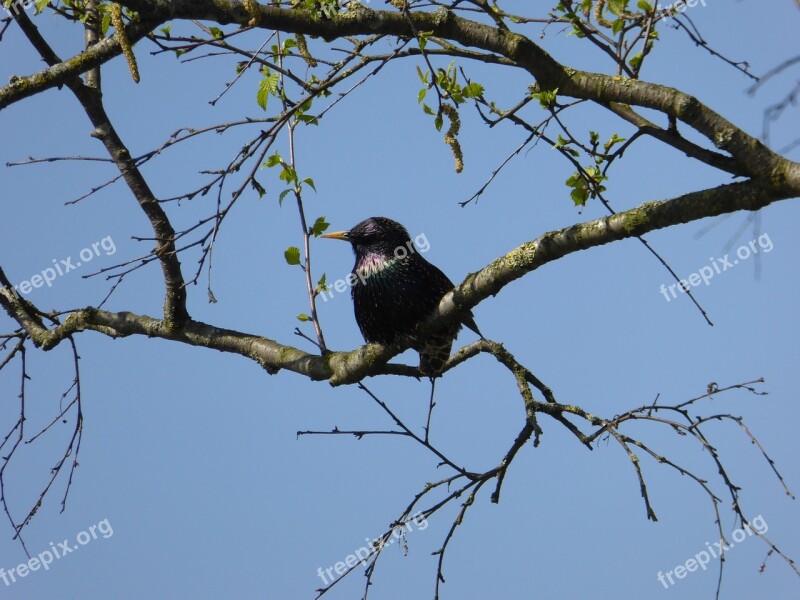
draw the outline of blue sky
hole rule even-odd
[[[392,424],[371,400],[355,387],[335,388],[284,372],[272,377],[244,358],[143,337],[114,340],[89,332],[78,337],[85,424],[80,463],[64,514],[58,512],[65,479],[61,478],[24,535],[33,556],[104,521],[112,531],[7,587],[0,581],[1,598],[314,598],[318,568],[327,569],[385,530],[424,484],[448,475],[432,455],[408,440],[391,437],[296,437],[298,430],[386,429]],[[743,416],[796,493],[800,486],[795,425],[798,419],[798,269],[797,203],[789,200],[762,210],[759,222],[737,233],[751,215],[743,213],[654,232],[646,237],[680,275],[688,276],[765,234],[772,245],[694,289],[715,325],[710,328],[685,296],[668,302],[658,291],[670,276],[635,239],[567,256],[508,286],[473,311],[485,336],[500,341],[553,390],[559,400],[607,418],[651,401],[678,402],[700,395],[713,380],[721,387],[764,377],[766,397],[734,392],[714,397],[705,410]],[[447,550],[442,598],[713,598],[717,561],[664,589],[656,578],[719,541],[711,504],[695,484],[642,455],[642,464],[658,523],[649,522],[628,457],[611,441],[588,451],[557,423],[542,416],[542,444],[523,448],[508,474],[499,506],[483,490]],[[459,207],[526,135],[507,124],[487,131],[468,106],[462,112],[465,172],[454,174],[451,153],[415,100],[419,85],[412,58],[390,66],[330,112],[318,127],[297,130],[298,171],[315,180],[318,193],[304,197],[309,220],[324,214],[334,229],[344,229],[371,215],[388,215],[431,243],[425,257],[458,281],[507,251],[550,230],[605,215],[596,201],[578,213],[563,183],[573,169],[544,143],[514,159],[475,205]],[[65,162],[5,168],[30,156],[104,156],[79,105],[65,88],[19,102],[0,113],[0,266],[17,283],[108,238],[88,262],[28,294],[43,309],[96,305],[110,284],[88,273],[149,252],[148,224],[126,187],[114,185],[74,205],[65,205],[115,174],[107,163]],[[278,206],[281,185],[273,173],[262,173],[267,197],[242,196],[222,230],[214,255],[213,288],[218,303],[207,303],[205,274],[188,295],[193,318],[311,349],[292,333],[307,305],[301,271],[282,260],[285,247],[301,243],[297,213],[289,200]],[[264,114],[255,102],[258,77],[250,72],[213,108],[209,104],[233,77],[233,61],[218,58],[182,64],[143,41],[136,49],[143,81],[136,87],[120,58],[103,68],[104,98],[121,136],[136,155],[155,147],[176,130]],[[480,356],[439,381],[431,435],[440,448],[474,471],[490,469],[502,458],[522,425],[523,409],[512,379],[492,358]],[[793,86],[793,74],[748,97],[748,79],[668,29],[641,76],[691,93],[750,133],[759,134],[763,110]],[[691,15],[713,47],[761,73],[798,52],[796,5],[710,1]],[[789,557],[800,558],[800,513],[742,430],[720,422],[707,430],[740,487],[746,514],[762,516],[770,537]],[[729,178],[647,138],[636,143],[612,174],[607,193],[616,210],[727,182]],[[383,554],[369,597],[392,600],[433,597],[438,550],[459,507],[455,503],[407,535],[408,555],[397,543]],[[167,197],[201,184],[203,169],[221,168],[256,129],[180,144],[142,170],[158,196]],[[723,598],[797,598],[800,581],[778,556],[759,574],[768,547],[754,537],[733,546],[726,561]],[[27,431],[34,432],[58,414],[61,395],[72,380],[71,355],[65,344],[48,353],[28,352]],[[29,509],[73,430],[70,422],[25,448],[9,469],[7,496],[17,518]],[[626,430],[707,479],[722,498],[723,531],[738,527],[708,453],[666,430],[642,426]],[[429,384],[379,376],[366,384],[412,426],[424,426]],[[160,270],[154,265],[130,275],[106,307],[158,316],[162,301]],[[337,294],[319,308],[328,346],[346,351],[362,344],[348,294]],[[556,58],[574,67],[608,72],[607,60],[552,27],[542,43]],[[0,80],[37,71],[42,63],[13,26],[0,45]],[[521,97],[530,81],[523,73],[469,65],[468,72],[506,105]],[[347,276],[353,253],[339,241],[313,240],[314,271],[333,280]],[[63,57],[80,48],[82,34],[43,14],[34,20]],[[0,423],[14,423],[21,377],[17,363],[0,372]],[[631,129],[594,108],[578,110],[571,128],[629,137]],[[165,208],[179,230],[213,211],[214,194]],[[0,567],[8,570],[27,560],[7,523],[0,525]],[[325,597],[359,598],[365,578],[355,572]],[[777,148],[797,137],[797,115],[790,115],[775,134]],[[182,258],[186,275],[194,275],[197,254]],[[458,342],[469,343],[475,335],[464,330]],[[1,331],[15,328],[3,314]],[[264,33],[247,38],[257,47]]]

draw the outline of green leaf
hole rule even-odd
[[[652,13],[653,9],[651,5],[645,0],[638,0],[637,5],[638,8],[647,13]]]
[[[269,94],[266,83],[266,79],[259,84],[257,95],[257,101],[258,105],[262,108],[262,110],[266,111]]]
[[[538,100],[543,109],[550,109],[555,103],[557,98],[558,88],[552,90],[544,90],[532,93],[531,97]]]
[[[570,143],[569,140],[565,139],[561,134],[559,134],[555,143],[552,148],[558,149],[562,148]]]
[[[576,206],[585,206],[586,203],[589,197],[589,191],[588,184],[579,172],[574,172],[566,181],[566,185],[572,188],[570,196]]]
[[[590,178],[595,182],[599,182],[607,179],[602,173],[599,168],[594,166],[586,169],[586,171]]]
[[[212,35],[214,39],[221,39],[224,35],[222,30],[220,28],[212,26],[213,27],[209,27],[209,31]]]
[[[268,69],[266,69],[265,76],[259,84],[257,95],[257,104],[265,111],[267,107],[267,102],[269,95],[277,95],[279,78],[278,73],[270,73]]]
[[[280,193],[279,198],[279,206],[283,204],[282,203],[287,195],[293,191],[292,189],[285,189]]]
[[[424,51],[426,47],[428,39],[433,33],[433,31],[426,32],[420,32],[418,35],[418,42],[420,50]]]
[[[627,8],[628,0],[609,0],[607,5],[609,11],[618,16],[621,16],[626,9]]]
[[[634,69],[638,69],[642,62],[644,57],[642,53],[638,53],[632,57],[629,61],[629,65]]]
[[[302,322],[306,322],[311,320],[310,316],[304,313],[299,313],[296,318]]]
[[[318,294],[327,291],[329,288],[326,281],[326,274],[323,273],[317,284],[315,289],[315,293]]]
[[[161,28],[160,30],[168,39],[170,36],[171,28],[171,24],[167,24],[167,25]]]
[[[623,138],[614,133],[608,141],[604,145],[604,151],[609,152],[612,147],[617,144],[626,141],[626,138]]]
[[[302,103],[301,103],[297,110],[297,115],[301,115],[307,112],[312,106],[313,102],[313,98],[309,98]]]
[[[110,26],[111,16],[110,12],[106,12],[102,17],[101,22],[101,31],[103,35],[106,35]]]
[[[435,117],[434,124],[437,131],[441,131],[441,129],[443,125],[443,118],[441,114],[440,114]]]
[[[309,185],[315,192],[317,191],[313,179],[309,177],[302,180],[302,183]]]
[[[568,33],[568,37],[570,36],[574,36],[580,39],[584,38],[586,36],[585,35],[581,29],[576,25],[574,25],[572,30]]]
[[[272,155],[271,155],[263,165],[270,168],[283,163],[283,159],[277,151]]]
[[[428,80],[429,72],[424,70],[424,73],[418,65],[416,68],[418,76],[424,85],[428,85]]]
[[[427,92],[427,88],[423,88],[419,91],[418,96],[418,103],[422,103],[422,102],[426,96]]]
[[[36,13],[38,14],[42,12],[47,6],[49,2],[49,0],[35,0]],[[21,6],[25,6],[25,4],[21,2],[18,4]]]
[[[624,29],[625,23],[626,22],[622,19],[616,19],[612,24],[612,33],[617,34]]]
[[[298,247],[291,246],[285,250],[284,255],[286,262],[290,265],[300,265],[300,251]]]
[[[467,98],[478,98],[482,96],[484,92],[484,87],[480,84],[476,82],[472,82],[463,88],[463,95]]]
[[[570,196],[576,206],[585,206],[588,199],[588,192],[586,188],[582,187],[572,189]]]
[[[325,217],[323,216],[318,218],[317,218],[311,229],[311,233],[316,237],[320,236],[321,234],[329,228],[330,224],[326,222]]]
[[[284,164],[281,172],[279,175],[279,179],[287,183],[292,184],[296,184],[298,179],[296,172],[291,166]]]
[[[423,103],[423,111],[424,113],[432,116],[435,115],[434,111],[426,104]]]

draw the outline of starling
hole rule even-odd
[[[349,230],[327,234],[322,237],[348,241],[352,246],[356,259],[351,277],[352,285],[351,292],[356,320],[365,340],[386,345],[406,344],[420,353],[419,371],[432,378],[441,375],[456,336],[462,324],[481,335],[470,311],[461,320],[429,336],[423,341],[418,339],[416,329],[436,308],[445,294],[453,289],[454,285],[442,271],[424,259],[414,247],[407,231],[400,223],[384,217],[372,217],[359,223]]]

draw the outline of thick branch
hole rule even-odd
[[[412,38],[415,31],[430,31],[437,37],[500,55],[531,74],[543,89],[558,89],[561,95],[590,100],[606,106],[612,103],[628,104],[657,110],[696,129],[718,148],[730,154],[738,166],[738,174],[800,189],[800,165],[787,161],[690,95],[671,88],[643,81],[575,70],[562,65],[529,38],[511,31],[462,18],[443,8],[433,12],[373,11],[355,3],[353,9],[330,18],[313,18],[307,11],[259,4],[260,15],[257,19],[239,2],[217,2],[213,0],[128,0],[120,3],[138,12],[142,19],[142,25],[127,27],[129,40],[135,41],[158,24],[176,18],[214,21],[220,24],[255,24],[261,28],[314,35],[330,40],[346,36],[381,34]],[[118,54],[121,50],[115,41],[107,39],[85,53],[28,78],[20,79],[0,90],[0,108],[29,95],[64,82],[65,78],[87,70]]]
[[[780,185],[785,181],[800,190],[800,165],[789,163],[795,168],[789,169],[786,160],[771,151],[758,140],[738,128],[695,98],[676,89],[638,80],[580,71],[563,66],[529,38],[507,30],[462,18],[443,8],[433,12],[409,12],[375,11],[362,6],[328,19],[315,19],[305,11],[259,4],[260,14],[258,27],[319,36],[328,40],[350,35],[383,34],[412,38],[415,31],[432,31],[435,36],[504,56],[531,74],[543,89],[558,89],[561,95],[590,100],[606,105],[613,102],[655,109],[694,128],[720,149],[730,153],[739,165],[739,175],[763,179]],[[129,0],[120,3],[152,18],[208,19],[223,24],[231,23],[246,24],[253,18],[240,2],[223,3],[210,0]]]
[[[426,328],[457,321],[462,313],[490,296],[494,296],[509,283],[546,264],[571,253],[619,240],[641,236],[651,231],[740,210],[758,210],[774,202],[798,196],[798,191],[770,189],[760,184],[748,181],[690,193],[670,200],[646,202],[633,209],[606,217],[547,233],[535,240],[525,243],[468,277],[442,300],[437,310],[426,322]]]
[[[51,63],[49,67],[33,75],[25,77],[13,76],[9,84],[0,88],[0,110],[18,101],[37,94],[45,90],[64,85],[70,80],[100,65],[121,54],[122,50],[115,35],[101,41],[95,45],[67,60]],[[143,38],[161,23],[144,20],[139,22],[131,22],[125,29],[128,38],[132,44]],[[19,15],[25,15],[24,11],[19,11]]]
[[[546,264],[571,253],[623,239],[636,237],[651,231],[699,219],[742,210],[758,210],[776,201],[792,197],[791,193],[766,189],[757,183],[745,182],[688,194],[671,200],[647,202],[631,210],[545,234],[537,239],[523,244],[469,277],[444,297],[437,310],[421,327],[421,333],[431,332],[459,319],[462,314],[515,280]],[[263,337],[220,328],[190,320],[178,327],[169,328],[162,320],[126,312],[115,313],[92,308],[76,311],[64,323],[53,329],[46,329],[30,304],[14,293],[0,269],[0,303],[9,315],[26,330],[36,344],[45,349],[52,348],[73,333],[89,329],[113,337],[136,335],[161,338],[238,354],[256,361],[271,373],[286,369],[316,380],[327,380],[333,385],[354,383],[369,375],[393,371],[385,363],[406,348],[369,344],[350,352],[331,352],[320,357]]]

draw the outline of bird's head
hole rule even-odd
[[[322,235],[321,237],[333,239],[338,239],[350,242],[357,257],[368,255],[375,255],[389,258],[393,256],[399,247],[409,249],[410,237],[406,229],[396,221],[383,217],[371,217],[359,223],[347,231],[340,231]]]

